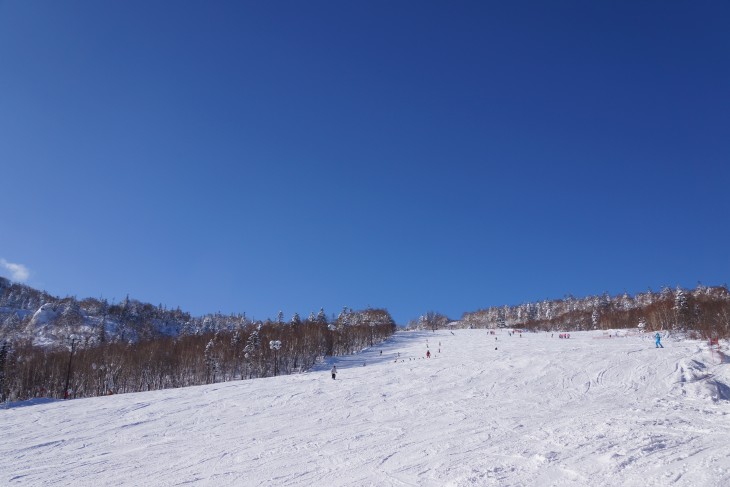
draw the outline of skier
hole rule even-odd
[[[427,351],[426,357],[429,358],[430,358],[430,351],[431,350]]]
[[[336,366],[333,365],[332,369],[331,370],[332,379],[335,380],[337,372]]]
[[[655,335],[655,340],[656,340],[655,344],[655,348],[664,348],[660,340],[661,340],[661,336],[659,332],[658,331]]]

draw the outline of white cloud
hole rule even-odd
[[[5,270],[10,273],[9,277],[13,280],[18,282],[22,282],[26,281],[29,277],[30,273],[29,269],[25,266],[21,264],[11,263],[0,257],[0,270]]]

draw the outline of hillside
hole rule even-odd
[[[666,339],[665,349],[656,349],[648,336],[624,332],[579,332],[564,340],[545,332],[508,335],[507,330],[459,330],[442,332],[399,332],[382,345],[361,353],[333,359],[340,371],[336,381],[329,379],[329,362],[303,374],[160,391],[83,399],[0,410],[3,441],[0,445],[0,483],[4,485],[66,485],[99,486],[141,485],[332,486],[507,486],[530,485],[623,486],[718,486],[730,484],[730,421],[730,373],[727,362],[709,351],[704,341]],[[424,359],[427,348],[434,356]]]
[[[119,303],[110,303],[104,298],[55,297],[45,292],[0,277],[0,340],[5,339],[12,341],[29,341],[38,346],[54,346],[63,345],[72,333],[80,337],[86,342],[93,344],[103,340],[125,342],[179,336],[183,334],[198,334],[233,329],[252,323],[245,315],[223,315],[218,313],[195,317],[179,308],[169,310],[163,304],[153,305],[127,297]]]
[[[391,317],[385,310],[369,308],[364,310],[343,309],[336,318],[333,314],[329,319],[321,307],[316,317],[313,311],[308,317],[300,317],[297,312],[289,321],[280,311],[276,319],[255,320],[244,313],[226,315],[219,313],[211,313],[196,317],[178,308],[169,310],[164,304],[154,305],[127,297],[118,304],[110,304],[106,299],[66,297],[61,298],[19,283],[0,277],[0,343],[5,340],[16,343],[23,342],[37,346],[52,348],[67,348],[70,335],[76,336],[86,347],[109,343],[132,343],[153,340],[224,333],[230,333],[257,326],[310,323],[333,324],[345,327],[372,326],[396,326]]]
[[[695,289],[689,290],[678,287],[674,289],[664,287],[659,293],[649,290],[632,296],[628,292],[613,297],[607,293],[579,298],[567,294],[563,299],[548,299],[537,302],[528,302],[517,305],[496,306],[464,313],[460,320],[450,322],[446,316],[431,312],[409,324],[410,329],[466,328],[527,328],[532,330],[557,331],[605,330],[635,327],[647,330],[666,330],[676,332],[690,332],[699,337],[721,337],[730,338],[730,292],[726,286],[708,286],[698,285]]]

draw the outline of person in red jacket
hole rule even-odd
[[[431,350],[427,351],[426,357],[429,358],[430,358],[430,351]]]

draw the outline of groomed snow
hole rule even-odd
[[[652,339],[632,336],[606,338],[601,332],[572,333],[569,340],[543,333],[509,337],[506,331],[491,336],[487,330],[399,332],[388,343],[359,354],[334,360],[340,372],[334,382],[329,375],[331,362],[305,374],[163,391],[40,404],[0,410],[0,485],[149,486],[405,486],[730,486],[730,375],[727,364],[710,354],[704,342],[667,340],[664,349],[655,349]],[[433,358],[424,359],[427,344]]]

